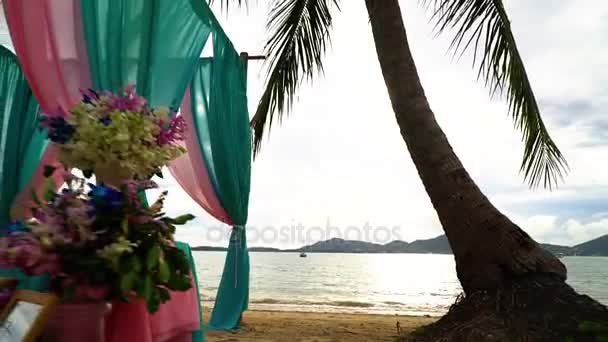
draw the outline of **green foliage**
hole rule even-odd
[[[270,130],[275,113],[281,119],[283,114],[289,111],[297,90],[304,79],[311,80],[316,71],[323,72],[322,58],[330,42],[329,33],[332,23],[331,9],[333,5],[339,10],[338,0],[283,0],[274,2],[266,27],[272,32],[265,48],[265,52],[268,57],[269,65],[266,88],[261,98],[256,112],[252,120],[252,126],[254,130],[254,152],[258,152],[261,146],[261,142],[267,122]]]
[[[438,32],[456,30],[451,47],[456,53],[463,53],[470,47],[474,53],[474,64],[478,66],[478,77],[485,82],[492,95],[498,92],[506,94],[510,113],[517,129],[521,131],[524,144],[524,153],[520,169],[531,188],[542,186],[550,189],[556,186],[568,170],[567,162],[548,132],[543,120],[510,26],[509,20],[501,0],[420,0],[426,7],[431,8]],[[266,26],[271,34],[264,50],[269,58],[269,70],[265,89],[251,123],[254,133],[254,153],[259,153],[266,126],[270,129],[275,115],[281,120],[282,116],[289,111],[298,88],[304,79],[311,80],[316,71],[322,71],[322,58],[329,42],[329,34],[332,23],[331,6],[339,8],[337,0],[275,0]],[[241,5],[241,1],[221,0],[222,6],[229,3]]]
[[[121,178],[130,178],[135,175],[146,176],[157,173],[160,167],[167,164],[186,151],[182,147],[170,144],[160,145],[156,143],[156,136],[159,131],[158,124],[150,118],[162,117],[167,108],[155,110],[151,116],[138,113],[114,111],[109,114],[112,123],[107,125],[99,120],[100,115],[95,115],[95,110],[101,110],[84,103],[80,103],[71,110],[72,115],[67,121],[77,129],[69,143],[58,145],[60,152],[59,158],[63,164],[85,170],[90,175],[91,170],[97,174],[108,173],[117,175]]]
[[[482,79],[493,94],[498,91],[505,93],[516,128],[521,131],[524,144],[524,154],[521,170],[531,187],[536,187],[542,183],[545,188],[553,188],[567,171],[567,162],[550,136],[541,116],[540,110],[527,75],[522,58],[519,53],[506,11],[501,0],[422,0],[423,5],[432,10],[437,32],[442,32],[453,29],[455,33],[451,46],[455,53],[463,53],[469,48],[473,49],[474,63],[478,65],[478,77]]]
[[[28,237],[33,243],[29,250],[5,251],[8,259],[11,254],[28,256],[14,259],[28,261],[33,268],[39,263],[47,265],[56,291],[66,300],[116,300],[129,301],[137,297],[143,299],[151,312],[156,311],[160,304],[170,299],[170,291],[185,291],[192,287],[190,264],[187,257],[175,244],[173,237],[176,225],[182,225],[195,218],[188,214],[174,218],[166,216],[163,211],[164,193],[148,208],[137,194],[141,191],[156,185],[149,181],[127,181],[118,189],[105,186],[97,186],[88,190],[85,180],[69,176],[67,188],[56,194],[54,182],[49,178],[47,182],[45,201],[36,208],[47,220],[28,222],[19,238]],[[0,239],[4,246],[13,246],[10,242]]]

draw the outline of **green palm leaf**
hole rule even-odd
[[[332,23],[331,9],[334,5],[339,10],[338,0],[276,0],[270,12],[267,27],[268,31],[272,33],[265,47],[265,53],[268,57],[269,66],[265,89],[251,123],[254,133],[254,154],[259,153],[261,142],[267,124],[270,131],[275,114],[280,121],[282,116],[290,110],[296,92],[302,81],[307,79],[311,80],[316,72],[322,72],[323,68],[322,59],[329,43],[329,33]]]
[[[450,48],[455,52],[463,53],[469,48],[473,48],[474,58],[473,64],[478,66],[478,77],[484,80],[492,95],[498,92],[505,94],[509,105],[509,110],[517,129],[521,131],[525,147],[521,170],[530,186],[534,188],[542,183],[545,188],[552,189],[568,170],[567,162],[555,143],[550,136],[541,116],[539,108],[516,44],[502,0],[422,0],[422,4],[432,10],[436,28],[439,33],[452,29],[456,31]]]

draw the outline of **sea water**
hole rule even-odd
[[[443,315],[462,291],[456,275],[453,255],[417,254],[331,254],[309,253],[307,258],[301,258],[298,253],[268,253],[254,252],[249,254],[251,259],[250,310],[275,310],[331,312],[352,312],[386,314]],[[561,259],[568,268],[568,283],[581,293],[587,294],[608,306],[608,257],[566,257]],[[226,256],[226,252],[194,252],[199,276],[199,284],[205,306],[211,307],[215,298]]]

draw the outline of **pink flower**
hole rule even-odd
[[[164,120],[158,120],[157,124],[160,130],[157,139],[157,143],[161,146],[175,143],[181,141],[185,139],[186,127],[186,123],[185,119],[181,116],[177,116],[174,112],[173,115],[169,118],[168,122]]]
[[[143,97],[139,96],[135,93],[135,85],[127,85],[123,90],[121,95],[117,95],[110,93],[106,93],[107,99],[107,103],[109,111],[132,112],[140,112],[145,111],[145,107],[147,106],[147,102]]]
[[[25,273],[29,275],[38,275],[46,273],[55,274],[59,273],[61,269],[59,256],[53,253],[46,253],[43,248],[39,240],[32,233],[24,233],[14,235],[1,239],[0,246],[0,266],[7,268],[15,267],[20,269]]]

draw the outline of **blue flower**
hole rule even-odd
[[[96,211],[101,212],[111,211],[119,208],[123,205],[124,201],[124,196],[121,192],[106,186],[102,184],[100,185],[94,185],[90,184],[91,190],[88,194],[90,201],[89,201],[92,206],[95,207]]]
[[[29,230],[27,226],[22,223],[24,222],[17,221],[0,227],[0,236],[4,236],[18,233],[25,232]]]

